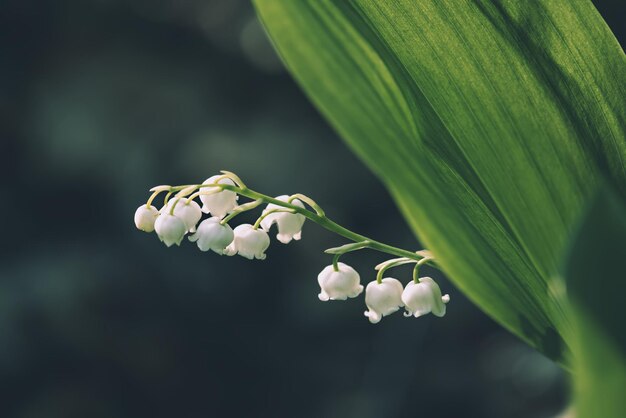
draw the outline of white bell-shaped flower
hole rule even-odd
[[[134,217],[134,221],[137,228],[145,232],[150,232],[154,231],[154,225],[156,220],[159,215],[159,211],[153,206],[149,207],[145,204],[136,209]]]
[[[229,190],[215,191],[220,189],[217,187],[204,187],[200,189],[201,190],[200,199],[203,203],[202,210],[205,213],[209,213],[213,216],[217,217],[221,219],[233,209],[237,205],[238,195],[234,192]],[[203,184],[215,184],[215,183],[235,186],[234,181],[229,178],[223,178],[217,181],[220,175],[216,175],[205,180]],[[214,192],[211,194],[202,194],[205,193],[209,193]]]
[[[288,244],[292,239],[299,240],[301,239],[301,230],[306,218],[301,214],[285,212],[276,212],[268,214],[262,221],[260,225],[264,230],[269,232],[271,226],[276,222],[278,230],[277,239],[284,244]],[[286,208],[273,204],[268,204],[264,210],[263,215],[273,210]],[[296,206],[304,208],[304,204],[299,199],[294,199],[291,203]],[[286,195],[282,195],[275,198],[281,201],[287,202],[290,196]]]
[[[165,243],[169,247],[174,244],[179,245],[187,231],[187,228],[183,220],[174,215],[170,215],[168,211],[159,215],[155,222],[155,230],[161,241]]]
[[[442,317],[446,314],[446,304],[450,299],[449,295],[442,296],[440,288],[434,280],[429,277],[424,277],[419,279],[419,284],[412,281],[406,286],[402,294],[402,300],[406,309],[404,316],[411,316],[418,317],[432,312],[435,316]]]
[[[329,265],[320,272],[318,276],[318,280],[321,290],[318,296],[320,300],[324,301],[333,300],[345,300],[350,297],[353,298],[359,295],[363,291],[363,287],[360,283],[360,277],[357,271],[351,267],[339,261],[338,266],[338,271],[335,271],[333,265]]]
[[[363,314],[369,318],[370,323],[378,323],[383,317],[395,312],[404,305],[402,301],[403,286],[401,282],[394,278],[384,278],[380,284],[376,280],[369,283],[365,290],[365,300],[368,310]]]
[[[172,206],[178,199],[178,201],[174,207],[174,215],[182,220],[185,224],[188,232],[195,232],[197,223],[198,223],[202,216],[202,212],[198,203],[193,200],[188,200],[185,198],[171,198],[168,202],[161,210],[161,213],[170,213]]]
[[[266,258],[265,250],[269,247],[270,239],[267,233],[260,229],[254,229],[253,225],[249,224],[240,224],[234,230],[234,238],[231,244],[226,247],[223,253],[230,256],[238,254],[251,260],[255,258],[262,260]]]
[[[189,237],[189,240],[197,243],[198,247],[201,251],[206,251],[211,250],[219,254],[223,254],[226,247],[233,242],[234,237],[234,233],[232,229],[228,224],[222,225],[220,223],[220,218],[216,217],[212,217],[207,219],[206,219],[199,224],[195,233]]]

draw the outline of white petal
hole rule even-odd
[[[228,190],[223,190],[217,193],[209,194],[208,193],[214,192],[220,188],[215,187],[204,187],[200,189],[200,199],[203,204],[201,210],[214,216],[222,218],[231,211],[237,204],[238,197],[235,192]],[[217,182],[217,184],[236,185],[230,178],[223,178],[217,181],[217,179],[221,176],[217,175],[206,179],[203,184],[214,184]],[[208,194],[202,194],[203,192]]]
[[[202,251],[206,251],[211,250],[220,255],[224,253],[226,247],[232,243],[234,239],[234,233],[228,224],[222,225],[220,223],[220,219],[216,217],[212,217],[204,220],[199,226],[196,233],[189,237],[190,241],[197,241],[198,248]]]
[[[357,296],[363,291],[363,287],[360,283],[360,276],[353,268],[339,261],[338,266],[338,271],[335,271],[332,265],[327,266],[318,276],[318,282],[323,294],[327,295],[330,300],[345,300],[349,297],[352,298]]]
[[[369,320],[372,324],[375,324],[381,321],[382,317],[383,316],[375,311],[369,310],[367,311],[365,311],[364,314]]]
[[[237,254],[237,250],[234,241],[230,244],[230,245],[225,248],[223,252],[223,255],[229,256],[233,256]]]
[[[431,310],[434,316],[443,317],[446,312],[446,306],[443,300],[443,297],[440,289],[436,282],[430,277],[424,277],[419,279],[420,284],[425,284],[429,286],[433,299],[433,304]],[[449,295],[448,298],[449,301]]]
[[[154,225],[156,220],[159,215],[159,212],[153,205],[148,208],[146,204],[145,204],[136,209],[134,217],[134,221],[137,228],[145,232],[150,232],[154,231]]]
[[[374,318],[378,318],[376,322],[380,321],[381,318],[397,311],[403,304],[402,300],[403,286],[397,279],[391,278],[384,278],[380,284],[376,280],[371,282],[367,285],[365,299],[366,304],[369,309],[369,315],[366,312],[366,317],[375,314]]]
[[[407,313],[411,314],[416,317],[427,314],[431,312],[435,315],[440,317],[444,316],[446,312],[446,308],[444,300],[449,300],[449,296],[446,298],[442,297],[439,287],[430,277],[424,277],[419,279],[419,283],[410,282],[406,287],[402,295],[402,300],[406,306]]]
[[[196,224],[198,223],[202,216],[202,212],[200,207],[195,201],[191,200],[187,203],[187,199],[184,198],[179,200],[174,209],[174,215],[182,219],[185,223],[189,232],[194,232],[196,228]]]
[[[269,229],[270,231],[272,225],[276,222],[278,213],[272,213],[267,215],[261,220],[261,221],[260,225],[262,229],[269,232]],[[265,214],[269,210],[271,206],[276,206],[277,209],[279,207],[276,205],[271,204],[267,206],[267,207],[263,212],[262,214]]]
[[[323,290],[320,290],[322,291],[318,294],[318,298],[322,301],[328,301],[330,299],[328,294]]]
[[[294,238],[292,235],[288,234],[284,234],[278,233],[276,236],[277,240],[282,243],[285,244],[286,244],[290,243],[293,239]]]
[[[251,259],[256,258],[262,260],[266,258],[265,251],[269,246],[270,242],[269,237],[265,231],[258,229],[254,229],[253,225],[247,224],[238,225],[234,230],[234,241],[230,246],[226,248],[225,252],[228,256],[236,253],[246,258]]]
[[[261,227],[268,232],[273,224],[277,224],[278,230],[277,239],[282,243],[286,244],[290,242],[294,239],[299,240],[301,237],[301,230],[306,218],[302,215],[288,212],[275,212],[265,216],[265,217],[261,222]],[[277,209],[285,209],[280,206],[273,204],[268,204],[262,213],[264,214]],[[299,199],[294,199],[291,203],[296,206],[304,208],[304,204]],[[286,202],[290,199],[288,195],[276,196],[276,199]]]
[[[165,243],[169,247],[174,244],[179,245],[185,234],[187,229],[185,223],[179,218],[168,213],[163,213],[155,220],[155,230],[161,241]]]

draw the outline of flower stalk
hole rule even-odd
[[[148,232],[155,231],[161,240],[168,246],[180,244],[184,236],[189,233],[189,240],[196,243],[201,251],[211,250],[218,254],[231,255],[238,254],[249,259],[266,259],[265,252],[270,244],[269,231],[275,223],[278,229],[277,240],[284,244],[300,239],[302,226],[307,219],[352,242],[341,246],[327,249],[325,253],[333,255],[332,263],[323,270],[317,278],[321,288],[320,301],[344,300],[358,296],[365,288],[360,284],[360,276],[353,268],[339,261],[346,253],[364,249],[375,250],[395,257],[376,266],[376,279],[369,284],[366,290],[366,301],[369,310],[365,314],[372,323],[378,323],[382,317],[391,314],[406,305],[410,315],[417,316],[432,312],[439,317],[445,315],[445,304],[450,300],[448,295],[442,296],[438,286],[429,278],[419,278],[420,267],[426,263],[436,268],[435,259],[427,249],[414,252],[389,245],[349,230],[327,217],[324,211],[313,199],[301,193],[272,197],[248,188],[236,174],[225,170],[201,183],[174,186],[162,185],[149,189],[152,193],[146,204],[139,207],[135,214],[135,223],[138,229]],[[386,270],[405,264],[415,264],[412,280],[403,291],[401,283],[395,278],[383,278]],[[242,224],[233,229],[227,224],[241,213],[254,209],[263,204],[267,205],[254,224]],[[156,197],[166,191],[161,211],[151,206]],[[250,199],[246,204],[236,204],[240,196]],[[203,212],[212,216],[201,222]],[[195,201],[197,197],[202,202],[202,207]]]
[[[308,202],[306,196],[298,194],[292,196],[301,200],[309,204],[316,211],[311,211],[305,208],[302,208],[289,202],[285,202],[245,187],[222,184],[216,182],[209,184],[198,184],[194,185],[170,186],[167,196],[168,200],[172,193],[182,190],[188,187],[194,187],[198,189],[209,187],[216,187],[222,190],[228,190],[253,200],[260,200],[261,203],[278,205],[290,209],[295,213],[299,213],[324,228],[356,243],[368,242],[364,248],[368,248],[394,256],[408,258],[419,262],[426,257],[418,252],[413,252],[392,246],[372,239],[360,234],[354,232],[336,223],[326,216],[324,212],[316,203],[311,200],[312,204]],[[433,265],[434,258],[428,259],[429,265]],[[230,178],[225,175],[220,178]],[[304,196],[307,200],[303,199]]]

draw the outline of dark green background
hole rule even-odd
[[[0,6],[0,183],[4,195],[0,207],[3,236],[0,247],[0,416],[7,417],[461,417],[553,417],[567,405],[566,379],[562,371],[486,318],[436,272],[429,271],[452,298],[445,318],[405,319],[398,313],[373,326],[365,320],[363,297],[345,302],[319,302],[316,275],[330,260],[321,250],[345,242],[308,222],[302,241],[285,246],[274,240],[265,262],[201,253],[191,242],[167,250],[156,237],[134,230],[133,210],[147,199],[146,189],[156,184],[200,182],[222,168],[237,172],[251,187],[268,194],[305,193],[315,198],[332,218],[361,233],[401,247],[420,249],[383,187],[346,148],[307,101],[277,60],[247,1],[223,0],[63,0],[37,1],[5,0]],[[363,283],[374,279],[373,266],[385,259],[379,253],[363,252],[344,258],[361,272]],[[598,6],[621,39],[624,7],[604,0]],[[396,277],[408,281],[410,268],[398,268]]]

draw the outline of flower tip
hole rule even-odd
[[[363,291],[364,290],[364,286],[362,285],[358,285],[355,290],[355,291],[351,297],[356,297],[360,295]]]
[[[174,244],[180,245],[187,231],[186,225],[181,219],[175,216],[167,214],[160,214],[155,221],[155,230],[160,240],[166,244],[169,247]]]
[[[329,296],[326,292],[322,291],[322,292],[318,294],[318,298],[322,301],[328,301],[330,300]]]
[[[281,234],[277,234],[276,237],[278,241],[284,244],[287,244],[291,242],[292,241],[292,237],[291,235]],[[263,228],[267,231],[268,229]]]
[[[445,304],[449,303],[450,299],[450,296],[447,294],[446,294],[442,296],[442,302]]]
[[[376,312],[374,311],[365,311],[364,314],[364,316],[368,317],[370,323],[375,324],[380,322],[382,318],[382,316]]]
[[[410,311],[408,310],[403,313],[404,317],[409,317],[414,316],[412,317],[418,318],[424,315],[425,313],[426,312],[416,311]]]

